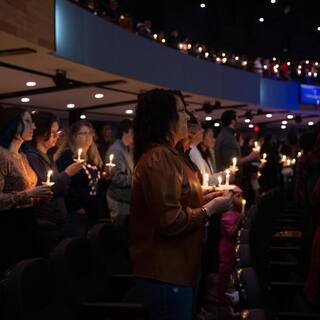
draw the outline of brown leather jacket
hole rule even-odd
[[[157,145],[144,153],[138,162],[134,172],[131,197],[131,211],[129,232],[130,238],[129,244],[133,265],[133,272],[136,276],[153,279],[173,284],[191,286],[195,285],[199,278],[204,234],[204,218],[200,208],[202,204],[201,186],[195,173],[182,158],[176,149],[162,145]]]

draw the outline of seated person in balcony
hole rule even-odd
[[[69,165],[63,172],[59,173],[52,156],[47,153],[50,149],[55,147],[59,134],[59,125],[57,117],[53,114],[49,112],[39,112],[34,113],[33,118],[36,128],[33,137],[32,145],[27,152],[27,157],[32,168],[36,173],[38,180],[37,185],[41,185],[46,181],[49,170],[54,171],[50,180],[55,183],[52,187],[53,197],[51,200],[45,203],[38,204],[35,209],[37,238],[37,241],[41,256],[49,256],[50,252],[62,238],[62,232],[67,212],[64,196],[65,196],[72,177],[80,171],[82,167],[80,163],[75,162]]]
[[[40,201],[47,201],[51,198],[52,194],[50,187],[42,185],[37,187],[37,176],[30,166],[26,156],[21,150],[23,143],[27,141],[31,141],[35,127],[30,114],[25,109],[13,107],[9,107],[0,111],[0,215],[0,274],[12,264],[16,263],[20,260],[35,257],[35,235],[34,206]]]
[[[132,121],[128,119],[125,119],[118,124],[117,139],[108,150],[106,155],[105,162],[109,162],[110,156],[112,153],[114,157],[113,159],[115,166],[115,172],[107,192],[107,200],[110,212],[111,219],[118,224],[122,225],[130,213],[130,204],[131,188],[133,168],[133,159],[132,152],[133,136]]]
[[[236,135],[237,126],[238,126],[236,115],[236,112],[232,110],[227,110],[222,114],[221,119],[222,125],[223,127],[220,133],[218,134],[215,145],[215,153],[217,170],[222,171],[226,169],[232,165],[232,158],[236,156],[238,165],[240,166],[246,163],[260,158],[260,153],[252,151],[248,156],[242,157],[241,154],[240,146],[237,140]]]
[[[149,20],[145,20],[143,23],[141,22],[140,21],[137,25],[137,33],[142,36],[149,39],[153,39],[152,26],[152,22]]]
[[[105,218],[104,206],[103,204],[105,195],[100,193],[99,183],[101,176],[102,161],[99,154],[97,147],[94,141],[95,132],[90,122],[86,121],[80,121],[73,124],[70,128],[67,138],[59,148],[54,156],[59,172],[64,171],[68,167],[75,162],[81,162],[82,168],[78,173],[71,177],[71,182],[68,191],[66,198],[65,196],[68,213],[66,219],[64,234],[66,236],[85,236],[88,228],[94,224],[98,218]],[[78,156],[80,160],[77,160]]]
[[[139,96],[134,124],[135,168],[133,177],[129,231],[129,243],[131,256],[133,264],[133,273],[136,277],[137,284],[143,291],[145,304],[150,313],[150,318],[160,320],[165,319],[190,320],[192,316],[193,290],[199,280],[205,227],[207,219],[213,214],[226,211],[231,207],[231,199],[226,197],[217,197],[204,204],[200,182],[192,169],[182,157],[175,147],[177,143],[186,136],[188,118],[181,95],[177,92],[161,89],[154,89]]]

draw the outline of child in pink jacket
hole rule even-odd
[[[245,215],[241,213],[242,205],[242,190],[238,187],[232,190],[233,194],[233,208],[222,214],[220,221],[220,238],[218,246],[219,265],[217,273],[207,274],[206,281],[205,305],[201,310],[196,319],[202,320],[221,319],[227,320],[236,318],[235,316],[230,308],[228,298],[226,294],[230,282],[230,278],[235,266],[235,254],[236,238],[239,224]]]

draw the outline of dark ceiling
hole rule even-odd
[[[286,58],[291,60],[312,59],[320,59],[320,32],[316,29],[320,25],[319,12],[317,8],[317,1],[277,0],[274,5],[268,0],[236,0],[232,1],[198,0],[163,0],[159,1],[141,0],[119,0],[120,6],[139,20],[150,19],[153,23],[154,32],[162,31],[169,32],[173,30],[178,30],[181,36],[188,36],[192,41],[201,42],[217,49],[221,49],[239,54],[245,54],[252,58],[256,56]],[[206,3],[206,8],[200,9],[201,2]],[[263,23],[258,22],[261,16],[265,19]]]

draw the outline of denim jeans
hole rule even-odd
[[[150,314],[150,319],[155,320],[191,320],[192,316],[193,295],[193,291],[192,287],[171,284],[149,279],[141,278],[136,278],[137,286],[142,289],[144,296],[144,303]]]

